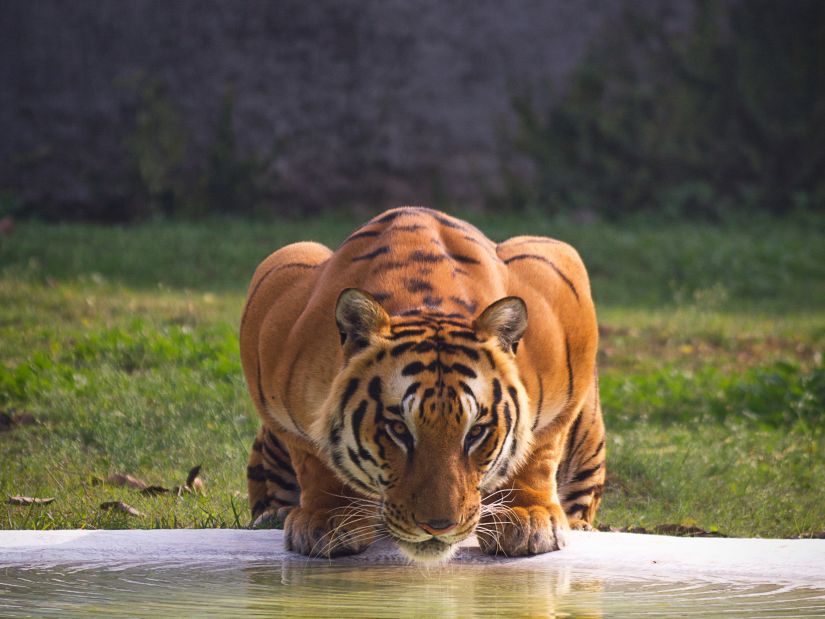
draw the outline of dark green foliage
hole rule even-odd
[[[268,177],[268,170],[271,166],[271,156],[267,158],[254,154],[247,155],[241,153],[237,141],[234,126],[235,95],[233,89],[227,89],[223,100],[212,143],[200,183],[199,202],[195,207],[198,214],[211,213],[246,214],[254,213],[259,210],[267,195],[266,185],[275,181]]]
[[[133,198],[118,204],[109,205],[111,211],[106,216],[112,222],[152,216],[200,217],[205,215],[229,213],[243,215],[258,212],[268,195],[267,188],[276,183],[271,174],[272,153],[265,157],[252,153],[244,153],[238,145],[234,126],[236,98],[232,88],[226,89],[214,127],[212,138],[205,155],[200,156],[188,148],[189,136],[180,115],[167,94],[165,85],[162,81],[139,74],[125,84],[137,99],[134,115],[134,126],[126,144],[134,174]]]
[[[137,98],[133,130],[126,142],[135,174],[137,193],[142,199],[144,215],[167,213],[176,211],[184,199],[185,190],[181,178],[183,165],[187,155],[187,136],[177,111],[168,98],[164,82],[139,74],[129,80],[127,85]]]
[[[777,213],[797,209],[825,208],[825,73],[825,3],[814,0],[779,3],[766,0],[735,2],[695,0],[689,20],[670,14],[677,3],[662,4],[653,10],[628,3],[622,25],[612,25],[574,75],[568,90],[543,111],[530,95],[515,98],[518,129],[513,141],[516,151],[527,158],[532,168],[529,180],[508,168],[506,200],[561,210],[600,212],[611,215],[647,210],[716,217],[731,211],[763,209]],[[679,22],[688,22],[688,28],[680,30]]]

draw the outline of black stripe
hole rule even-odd
[[[494,424],[498,422],[497,407],[502,399],[502,392],[501,385],[497,378],[493,380],[493,404],[491,408],[495,415],[495,419]],[[504,401],[503,412],[506,429],[502,439],[501,444],[503,446],[509,436],[512,426],[512,417],[510,413],[508,403]],[[490,468],[495,469],[503,455],[503,449],[501,449]],[[508,469],[506,462],[497,473],[502,476]]]
[[[441,297],[435,297],[428,295],[423,298],[424,305],[430,308],[434,308],[438,307],[442,304],[443,298]]]
[[[252,517],[256,518],[268,508],[272,503],[274,499],[271,497],[266,497],[266,498],[258,500],[252,508]]]
[[[406,390],[401,400],[404,401],[410,396],[416,392],[421,385],[421,382],[412,382]]]
[[[588,469],[581,470],[573,477],[572,482],[581,482],[589,478],[601,469],[603,463],[600,463],[595,466]]]
[[[443,317],[439,317],[437,318],[439,325],[447,325],[463,329],[467,329],[469,325],[466,320],[466,317],[454,314],[448,314]],[[453,320],[447,319],[448,317],[459,318],[464,318],[466,322],[458,322],[457,320]]]
[[[262,386],[261,366],[260,359],[260,351],[257,351],[257,357],[256,374],[257,388],[259,401],[262,412],[267,410],[266,404],[265,397]]]
[[[450,344],[444,343],[441,348],[442,352],[449,354],[454,354],[461,353],[474,361],[479,360],[479,355],[477,350],[467,346],[456,344]]]
[[[265,469],[265,472],[267,481],[274,483],[283,489],[287,491],[296,492],[300,490],[299,486],[296,484],[286,480],[271,470]]]
[[[403,268],[407,265],[405,263],[400,261],[389,260],[387,261],[373,266],[372,269],[373,274],[377,274],[385,271],[389,271]]]
[[[408,341],[397,345],[390,349],[391,356],[395,357],[399,356],[403,354],[418,344],[414,341]]]
[[[348,383],[341,397],[339,405],[339,410],[340,416],[343,416],[346,407],[349,401],[354,394],[357,389],[359,385],[359,380],[356,378],[352,378]]]
[[[578,454],[581,448],[586,442],[590,431],[589,426],[584,432],[579,440],[578,440],[569,457],[571,463],[576,454]]]
[[[463,238],[475,244],[479,245],[483,247],[487,247],[487,245],[483,244],[481,240],[468,234],[464,235],[463,234]]]
[[[381,402],[381,378],[378,376],[374,376],[370,381],[368,385],[368,393],[372,399],[378,402]]]
[[[574,284],[553,262],[546,257],[534,254],[520,254],[503,260],[505,264],[509,264],[515,261],[530,259],[538,260],[549,265],[562,279],[571,290],[578,301],[579,300],[579,296]]]
[[[420,250],[416,250],[408,256],[408,260],[413,262],[428,263],[438,263],[446,259],[446,254],[439,254]]]
[[[365,469],[362,464],[358,454],[350,447],[348,447],[347,450],[350,461],[369,478],[372,478],[369,474]]]
[[[376,301],[380,303],[389,299],[392,297],[391,293],[385,292],[371,292],[372,296],[374,297]]]
[[[590,506],[578,503],[569,507],[566,511],[567,515],[575,514],[581,512],[585,512]]]
[[[565,502],[570,501],[574,501],[578,499],[586,496],[592,494],[597,487],[597,485],[593,485],[583,489],[567,494],[564,500]]]
[[[422,329],[405,329],[393,332],[389,339],[395,340],[400,339],[406,337],[419,336],[423,335],[427,332]]]
[[[259,464],[254,466],[247,466],[247,478],[253,481],[263,482],[267,479],[264,470],[263,465]]]
[[[389,253],[390,250],[388,246],[382,246],[371,252],[352,258],[352,261],[360,261],[369,260],[383,254]]]
[[[390,212],[378,218],[373,220],[372,223],[385,223],[390,222],[400,216],[407,214],[414,214],[410,212],[413,209],[403,208],[398,209]]]
[[[445,216],[441,215],[434,211],[428,213],[442,225],[449,228],[462,230],[469,231],[470,229],[468,226],[460,222],[456,222],[446,218]]]
[[[476,259],[467,255],[450,253],[448,254],[450,258],[458,262],[465,264],[480,264],[480,262]]]
[[[294,476],[295,474],[290,462],[288,462],[282,458],[271,449],[268,445],[264,445],[264,451],[271,461],[285,471]]]
[[[472,369],[465,365],[459,363],[455,363],[451,366],[453,370],[470,378],[476,378],[477,374]]]
[[[252,450],[257,452],[261,452],[262,450],[262,444],[259,440],[255,439],[252,446]]]
[[[512,386],[508,386],[508,393],[510,397],[513,402],[515,411],[515,424],[518,425],[520,418],[521,411],[520,410],[520,406],[517,395],[517,390]]]
[[[363,231],[354,233],[347,238],[342,244],[342,246],[347,243],[355,240],[360,238],[373,237],[377,236],[381,234],[381,230],[367,230]]]
[[[583,415],[580,410],[570,429],[567,439],[566,452],[564,457],[566,461],[570,462],[570,456],[572,452],[574,442],[580,426]]]
[[[597,447],[587,459],[582,461],[582,464],[589,462],[600,454],[605,445],[605,441],[606,440],[602,439]]]
[[[375,402],[374,423],[374,430],[373,441],[378,450],[378,457],[383,461],[387,460],[382,440],[384,423],[385,419],[383,413],[383,402],[381,398],[382,388],[381,377],[375,376],[370,381],[368,388],[368,393]]]
[[[491,369],[495,370],[496,369],[496,365],[493,356],[491,352],[485,348],[482,348],[482,350],[486,356],[489,363],[491,367]]]
[[[427,281],[415,278],[412,278],[405,280],[405,286],[408,292],[415,293],[425,291],[433,291],[433,286]]]
[[[427,368],[421,361],[416,361],[409,364],[402,369],[402,376],[409,376],[418,374],[426,370]]]
[[[413,232],[419,230],[424,229],[428,226],[421,224],[407,224],[405,225],[395,225],[389,228],[390,231]]]
[[[482,412],[477,400],[471,388],[464,381],[460,381],[460,387],[469,398],[471,398],[475,405],[478,412],[477,418],[481,416]]]
[[[377,462],[369,451],[364,448],[361,436],[361,426],[367,407],[367,401],[362,399],[352,416],[352,429],[358,449],[358,455],[362,458],[370,461],[377,465]]]
[[[417,343],[413,342],[414,346],[414,351],[418,353],[423,353],[430,352],[437,349],[437,345],[430,341],[422,341]]]
[[[449,331],[447,335],[458,338],[465,339],[476,342],[479,341],[474,331],[454,331]]]
[[[566,361],[568,374],[567,404],[569,405],[572,399],[574,387],[573,384],[574,377],[570,354],[570,350],[569,339],[565,338]]]
[[[348,482],[364,491],[368,496],[374,496],[377,494],[374,489],[369,486],[353,476],[345,470],[343,470]]]
[[[543,382],[541,376],[537,374],[539,386],[539,394],[536,411],[535,418],[531,429],[535,430],[538,425],[542,413],[543,403]]]
[[[450,296],[449,299],[454,303],[466,309],[469,314],[475,314],[477,307],[477,303],[473,301],[468,301],[460,298],[456,296]]]

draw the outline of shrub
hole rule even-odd
[[[661,3],[655,11],[628,4],[622,24],[611,26],[575,73],[566,93],[542,109],[529,94],[514,98],[517,129],[512,139],[515,152],[529,162],[530,174],[517,173],[512,165],[505,168],[506,200],[526,205],[541,205],[552,210],[589,210],[611,215],[653,209],[682,214],[716,217],[730,211],[764,209],[778,214],[793,209],[823,210],[825,201],[825,65],[825,3],[815,0],[779,3],[768,0],[741,2],[695,0],[688,19],[670,14],[679,3]]]

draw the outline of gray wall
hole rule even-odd
[[[168,83],[168,95],[185,124],[190,165],[198,165],[211,140],[223,96],[230,83],[236,95],[235,128],[243,150],[279,147],[275,168],[286,190],[282,198],[299,206],[330,206],[355,202],[374,208],[402,202],[432,202],[434,192],[470,206],[482,200],[485,185],[496,184],[497,133],[508,118],[511,96],[528,85],[539,91],[546,80],[560,83],[605,22],[616,18],[617,0],[336,1],[4,0],[0,6],[0,133],[0,187],[31,200],[67,205],[127,199],[135,168],[125,144],[134,127],[136,94],[122,84],[139,71]]]

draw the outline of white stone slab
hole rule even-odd
[[[689,577],[712,581],[746,580],[775,583],[808,584],[825,588],[825,540],[684,538],[619,533],[571,532],[567,547],[558,552],[518,559],[490,558],[480,552],[473,538],[466,540],[452,562],[459,564],[505,564],[514,569],[570,568],[583,571],[639,578],[672,579]],[[282,530],[177,530],[0,531],[0,567],[45,567],[68,565],[90,568],[120,569],[134,566],[223,565],[320,561],[345,565],[407,563],[390,543],[377,544],[361,555],[333,560],[313,560],[284,551]]]

